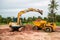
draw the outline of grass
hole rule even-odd
[[[5,25],[7,23],[0,23],[0,25]]]
[[[33,24],[32,22],[27,22],[29,23],[23,23],[23,25],[30,24],[34,25]],[[60,26],[60,22],[56,22],[56,25],[59,26]],[[7,23],[0,23],[0,25],[5,25]]]
[[[29,22],[27,23],[23,23],[23,25],[29,24],[33,25],[33,22]]]
[[[56,22],[56,25],[59,26],[60,26],[60,22]]]

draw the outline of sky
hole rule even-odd
[[[24,10],[28,8],[34,8],[38,9],[43,10],[43,15],[41,15],[37,12],[29,12],[25,14],[24,14],[20,17],[24,17],[22,18],[26,17],[26,18],[35,16],[36,17],[41,16],[42,17],[46,17],[48,14],[48,3],[49,5],[51,0],[0,0],[0,15],[2,15],[4,17],[17,17],[18,12],[22,10]],[[60,0],[55,0],[57,1],[59,5],[57,13],[59,14],[60,12]]]

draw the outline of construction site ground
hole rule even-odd
[[[26,25],[27,28],[21,31],[20,33],[20,31],[16,32],[18,31],[11,32],[11,27],[10,29],[8,25],[0,25],[0,40],[60,40],[60,27],[57,26],[56,31],[54,32],[45,32],[42,30],[33,30],[31,29],[31,25]],[[29,30],[29,28],[30,28],[30,29]]]

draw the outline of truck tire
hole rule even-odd
[[[52,27],[45,27],[45,30],[43,31],[48,32],[52,32],[53,31]]]

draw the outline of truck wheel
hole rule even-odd
[[[38,30],[38,27],[34,26],[33,29],[34,30]]]
[[[45,32],[52,32],[52,28],[50,27],[46,27],[45,30]]]

